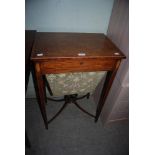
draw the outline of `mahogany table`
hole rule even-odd
[[[36,80],[38,89],[39,103],[40,108],[45,125],[46,129],[48,129],[48,122],[46,113],[45,102],[45,86],[43,78],[43,75],[53,73],[81,72],[100,71],[107,71],[107,75],[105,81],[97,107],[96,112],[95,118],[95,122],[97,122],[109,91],[121,62],[121,60],[125,58],[124,54],[103,34],[99,33],[69,33],[37,32],[31,55],[31,59],[34,65],[35,71]]]

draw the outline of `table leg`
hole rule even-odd
[[[46,112],[45,103],[45,97],[44,82],[43,77],[40,70],[40,65],[41,64],[37,63],[35,65],[35,73],[37,85],[38,91],[38,96],[39,100],[38,100],[40,108],[44,122],[46,130],[47,128],[48,130],[48,124]]]
[[[95,120],[95,122],[97,122],[101,112],[104,104],[106,100],[108,94],[112,85],[114,79],[118,69],[121,61],[119,60],[118,60],[115,66],[114,70],[110,71],[108,71],[105,82],[104,81],[104,86],[103,86],[101,94],[98,105],[97,106]]]

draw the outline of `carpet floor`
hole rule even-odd
[[[99,119],[97,123],[94,123],[94,119],[82,112],[73,104],[69,104],[63,112],[50,124],[48,130],[45,129],[44,125],[38,105],[36,99],[26,99],[25,110],[25,114],[26,121],[25,119],[26,130],[31,144],[31,148],[25,148],[25,154],[28,155],[129,155],[129,128],[128,121],[121,121],[107,124],[104,127]],[[49,101],[46,107],[47,111],[48,118],[52,117],[54,113],[56,113],[63,103],[64,102],[57,102]],[[83,99],[77,102],[90,112],[95,114],[95,106],[94,102],[90,99]]]

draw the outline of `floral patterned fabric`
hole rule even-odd
[[[60,96],[69,95],[73,94],[84,95],[88,93],[92,94],[97,86],[98,84],[101,80],[106,74],[106,72],[105,71],[102,71],[98,72],[84,72],[72,73],[54,74],[46,74],[46,77],[53,94],[53,96]]]

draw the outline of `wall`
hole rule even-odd
[[[107,35],[117,46],[126,56],[127,58],[124,60],[122,62],[119,69],[113,84],[107,99],[102,111],[102,115],[101,120],[102,118],[103,123],[120,120],[128,119],[129,115],[129,65],[129,15],[129,0],[115,0],[113,9],[109,24]]]
[[[64,32],[91,32],[104,33],[106,34],[108,26],[112,8],[113,4],[113,0],[26,0],[25,7],[26,7],[25,12],[26,25],[26,29],[33,30],[41,31]]]

